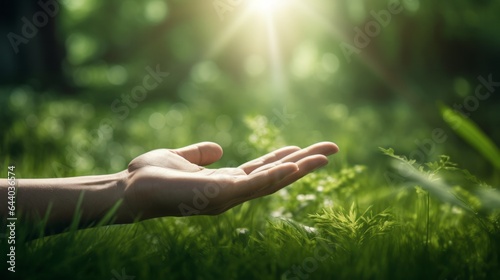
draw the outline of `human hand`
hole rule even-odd
[[[282,148],[235,168],[229,168],[211,169],[202,167],[215,162],[221,158],[223,151],[219,145],[209,142],[204,142],[173,150],[165,149],[154,150],[139,156],[131,161],[126,171],[127,175],[123,185],[123,196],[124,204],[118,218],[123,222],[132,222],[138,215],[140,219],[146,219],[165,216],[212,215],[219,214],[246,201],[271,194],[292,183],[314,170],[327,164],[328,160],[326,156],[336,153],[339,149],[334,143],[328,142],[317,143],[304,149],[292,146]]]

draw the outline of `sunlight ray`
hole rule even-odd
[[[251,9],[245,9],[241,16],[239,16],[237,20],[228,25],[228,26],[214,41],[214,43],[205,54],[204,57],[205,59],[212,58],[218,55],[224,48],[234,36],[244,25],[248,20],[251,14]]]
[[[295,9],[300,12],[307,16],[310,20],[318,24],[323,28],[329,32],[336,38],[340,39],[347,40],[347,36],[328,20],[319,12],[310,5],[306,5],[301,1],[293,1],[293,4],[296,5]]]
[[[268,39],[268,46],[269,56],[271,64],[272,78],[273,88],[276,92],[275,94],[281,97],[283,97],[287,90],[287,86],[284,75],[279,44],[276,34],[275,24],[271,14],[267,14],[266,19]]]
[[[419,103],[415,99],[416,95],[411,93],[411,91],[404,83],[398,73],[392,72],[374,57],[365,51],[359,54],[359,60],[372,71],[390,88],[394,91],[403,96],[412,103],[416,104]],[[331,23],[313,7],[305,4],[300,1],[293,1],[299,8],[298,10],[305,14],[310,19],[329,32],[336,39],[346,42],[350,42],[352,39],[344,32]]]

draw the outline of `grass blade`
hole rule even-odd
[[[473,122],[445,105],[441,104],[440,109],[444,121],[448,123],[453,130],[487,159],[494,165],[497,170],[500,169],[500,151],[493,141]]]

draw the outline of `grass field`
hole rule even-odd
[[[482,158],[479,152],[473,159],[466,156],[475,153],[474,146],[459,145],[452,141],[436,144],[432,154],[427,155],[425,164],[400,155],[399,149],[410,154],[419,147],[404,146],[416,139],[428,139],[434,130],[415,118],[402,104],[349,108],[339,103],[333,112],[331,107],[310,109],[296,105],[270,108],[260,113],[234,111],[235,100],[221,101],[220,110],[206,110],[202,98],[196,102],[163,103],[153,99],[143,104],[120,122],[109,111],[108,102],[93,103],[93,95],[87,94],[80,101],[55,99],[51,94],[39,95],[22,88],[13,93],[1,95],[6,106],[5,115],[11,122],[4,132],[2,154],[2,173],[14,163],[19,178],[72,176],[116,172],[126,168],[128,161],[142,152],[159,147],[177,147],[204,140],[220,142],[227,152],[217,166],[234,166],[281,145],[307,145],[319,140],[330,140],[339,143],[341,152],[333,157],[329,165],[274,195],[246,203],[218,216],[155,219],[129,225],[106,226],[42,237],[40,228],[18,221],[16,232],[16,274],[6,271],[8,244],[1,238],[2,279],[83,279],[500,279],[500,255],[499,192],[490,186],[498,185],[499,179],[492,162]],[[93,133],[102,127],[97,121],[110,118],[113,130],[94,137]],[[285,110],[291,120],[275,120],[276,110]],[[385,118],[398,115],[402,126],[397,123],[382,125]],[[464,165],[484,170],[478,177],[463,169]],[[442,152],[464,155],[457,159],[438,155]],[[453,130],[444,128],[451,140],[454,134]],[[414,129],[404,130],[409,124]]]

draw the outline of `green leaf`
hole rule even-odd
[[[500,169],[500,151],[493,141],[486,135],[482,131],[475,123],[443,104],[440,104],[440,110],[443,118],[454,131],[467,142],[479,152],[494,165],[496,169]]]
[[[385,154],[389,156],[394,156],[394,149],[390,148],[386,149],[382,147],[379,147],[379,151],[380,150]]]

